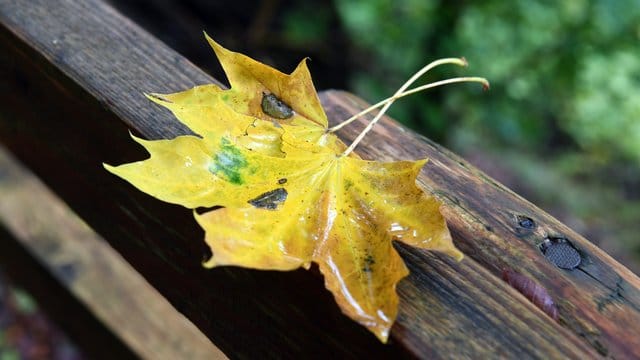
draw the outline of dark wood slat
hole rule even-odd
[[[598,352],[620,358],[633,355],[640,347],[614,325],[624,315],[628,324],[638,324],[638,278],[586,241],[444,149],[386,120],[358,151],[367,157],[378,159],[432,157],[420,182],[447,202],[447,216],[457,243],[469,257],[459,264],[436,255],[401,247],[413,274],[399,285],[402,301],[391,344],[384,347],[359,326],[340,315],[317,274],[300,271],[285,273],[259,272],[233,268],[205,271],[198,265],[205,251],[201,233],[186,210],[147,197],[101,170],[100,162],[122,163],[144,156],[126,136],[127,127],[147,138],[166,138],[187,132],[167,113],[143,99],[141,91],[179,91],[195,84],[215,81],[99,1],[28,2],[17,4],[8,0],[0,0],[0,42],[3,47],[1,77],[8,80],[1,97],[12,106],[0,109],[0,138],[141,272],[164,295],[231,357],[307,354],[353,356],[415,355],[427,357],[484,356],[589,358]],[[505,268],[517,268],[546,287],[560,307],[560,323],[553,321],[496,277]],[[585,265],[571,272],[555,268],[536,250],[544,230],[567,236],[584,253]],[[361,100],[338,91],[323,94],[323,101],[332,120],[345,118],[364,106]],[[538,221],[538,229],[526,235],[518,231],[511,217],[521,213]],[[349,129],[342,134],[348,139],[354,135]]]
[[[32,266],[43,268],[56,280],[54,285],[78,300],[71,302],[58,302],[70,306],[57,312],[59,316],[63,314],[74,314],[65,321],[76,322],[77,305],[78,301],[94,315],[93,321],[101,327],[106,327],[122,341],[129,349],[142,358],[153,359],[222,359],[226,358],[197,328],[180,314],[101,238],[77,217],[35,177],[23,168],[0,145],[0,166],[3,170],[0,180],[0,225],[6,227],[11,236],[2,241],[12,242],[30,252],[29,266],[11,261],[13,272],[32,273],[24,270]],[[40,303],[47,304],[51,302],[51,296],[40,297]],[[109,347],[100,348],[103,356],[107,356]],[[2,254],[9,258],[5,253],[6,246],[2,246]],[[85,326],[84,332],[91,334],[89,327]]]

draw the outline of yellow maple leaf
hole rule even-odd
[[[437,200],[416,187],[416,177],[427,160],[382,163],[360,159],[352,150],[396,98],[440,84],[465,81],[487,82],[478,78],[454,78],[403,92],[418,76],[441,63],[464,63],[459,59],[446,59],[430,64],[414,76],[391,98],[376,105],[384,108],[349,148],[332,133],[343,124],[328,130],[326,116],[320,104],[304,60],[289,76],[245,56],[225,49],[207,37],[223,65],[232,86],[228,91],[213,85],[205,85],[175,94],[153,94],[148,98],[172,111],[176,117],[198,135],[151,141],[135,138],[150,154],[150,159],[115,167],[104,164],[106,169],[128,181],[141,190],[162,200],[191,208],[219,206],[224,208],[193,215],[206,232],[206,241],[214,253],[205,266],[235,265],[258,269],[289,270],[317,263],[324,276],[326,286],[333,294],[343,312],[369,329],[382,341],[386,341],[397,314],[398,298],[395,291],[396,283],[409,272],[391,244],[394,239],[420,248],[441,251],[461,260],[462,255],[453,244]]]

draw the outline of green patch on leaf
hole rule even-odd
[[[220,175],[230,182],[237,185],[241,185],[244,183],[241,172],[245,168],[247,167],[248,163],[245,157],[238,148],[227,139],[223,137],[221,140],[220,151],[216,153],[212,163],[209,167],[209,171],[215,175]]]
[[[353,186],[353,182],[347,179],[344,182],[344,190],[347,191]]]

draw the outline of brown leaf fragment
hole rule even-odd
[[[558,310],[553,300],[545,288],[527,276],[510,269],[503,269],[502,278],[511,286],[526,297],[528,299],[535,305],[549,316],[555,320],[558,320]]]

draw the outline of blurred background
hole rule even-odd
[[[428,62],[441,57],[465,56],[470,65],[467,69],[443,66],[425,80],[462,75],[481,75],[491,80],[491,91],[483,93],[477,84],[449,86],[400,100],[391,108],[390,115],[413,129],[450,148],[498,180],[569,225],[634,270],[640,272],[640,66],[640,2],[636,0],[509,1],[491,0],[481,2],[422,0],[245,1],[165,0],[111,1],[114,6],[218,79],[226,79],[202,35],[203,29],[228,48],[237,50],[289,73],[305,55],[311,58],[310,67],[317,89],[344,88],[372,102],[388,97],[413,73]]]
[[[78,360],[86,358],[82,353],[63,332],[44,312],[29,293],[14,284],[0,271],[0,360],[45,359]]]

